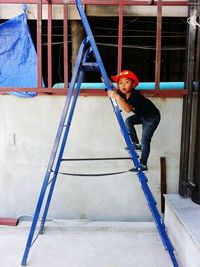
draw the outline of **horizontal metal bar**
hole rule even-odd
[[[83,5],[119,5],[119,2],[120,1],[112,0],[105,1],[95,0],[84,0],[82,1]],[[124,1],[122,0],[120,3],[120,4],[124,5],[139,6],[156,6],[158,2],[159,1],[155,1],[152,3],[149,1],[127,1],[129,0]],[[38,4],[38,0],[2,0],[0,4]],[[186,1],[163,1],[162,4],[162,6],[187,6],[190,4]],[[54,4],[64,4],[64,0],[52,0],[51,3]],[[73,0],[68,0],[70,1],[66,1],[66,3],[72,5],[74,4],[75,6],[75,1]],[[48,4],[48,0],[42,0],[43,5],[44,4]]]
[[[95,177],[110,176],[121,174],[122,174],[132,171],[130,170],[125,170],[116,172],[102,173],[74,173],[62,172],[58,172],[58,174],[60,174],[70,176],[86,177]]]
[[[88,62],[83,64],[82,63],[81,68],[85,71],[99,71],[99,65],[96,63],[95,62],[91,63]]]
[[[0,96],[1,94],[5,94],[8,92],[13,92],[11,91],[20,92],[36,92],[40,94],[41,95],[67,95],[68,91],[66,88],[61,89],[47,88],[31,88],[27,89],[21,88],[1,88],[0,91]],[[187,90],[141,90],[141,91],[145,96],[162,97],[182,97],[187,94]],[[108,94],[102,89],[95,89],[90,88],[92,89],[81,89],[80,91],[80,95],[83,96],[105,96]]]
[[[112,160],[130,160],[133,158],[129,157],[111,157],[113,158],[109,157],[104,158],[100,157],[102,158],[74,158],[62,159],[62,161],[104,161],[104,160],[106,161],[109,160],[107,161]]]

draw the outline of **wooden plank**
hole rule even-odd
[[[168,193],[167,192],[166,174],[166,161],[165,157],[161,157],[160,160],[160,178],[161,182],[160,180],[161,188],[161,212],[164,213],[165,209],[165,203],[164,194]]]

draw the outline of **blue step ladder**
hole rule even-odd
[[[84,72],[89,71],[96,71],[100,72],[104,82],[106,90],[113,90],[106,72],[102,60],[97,47],[89,24],[81,2],[81,0],[76,0],[76,5],[78,10],[87,36],[83,41],[79,49],[70,85],[64,106],[56,136],[46,172],[36,208],[22,260],[21,265],[26,266],[29,253],[32,246],[41,233],[42,235],[45,224],[47,215],[58,174],[70,128],[82,81]],[[174,267],[179,267],[174,253],[174,249],[167,234],[163,220],[160,215],[156,206],[156,202],[149,187],[147,178],[141,169],[136,152],[133,148],[131,140],[127,131],[118,105],[115,99],[110,98],[110,100],[117,118],[123,136],[130,151],[131,158],[138,171],[137,175],[141,184],[142,189],[146,198],[149,208],[151,212],[162,241],[165,248],[169,254]],[[40,221],[39,232],[35,234],[36,227],[38,223],[39,216],[41,212],[42,206],[44,206],[43,210],[43,214]],[[88,59],[91,54],[95,57],[96,62],[88,62]],[[45,198],[46,203],[43,203]]]

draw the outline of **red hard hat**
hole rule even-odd
[[[111,76],[111,77],[117,84],[119,81],[119,79],[124,78],[128,78],[132,79],[135,83],[135,88],[139,83],[139,81],[136,75],[132,72],[128,70],[125,70],[121,71],[118,75],[114,76]]]

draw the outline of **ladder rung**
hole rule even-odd
[[[86,62],[88,63],[83,63],[81,66],[81,68],[85,71],[99,71],[99,65],[95,62],[90,63],[92,62]]]

